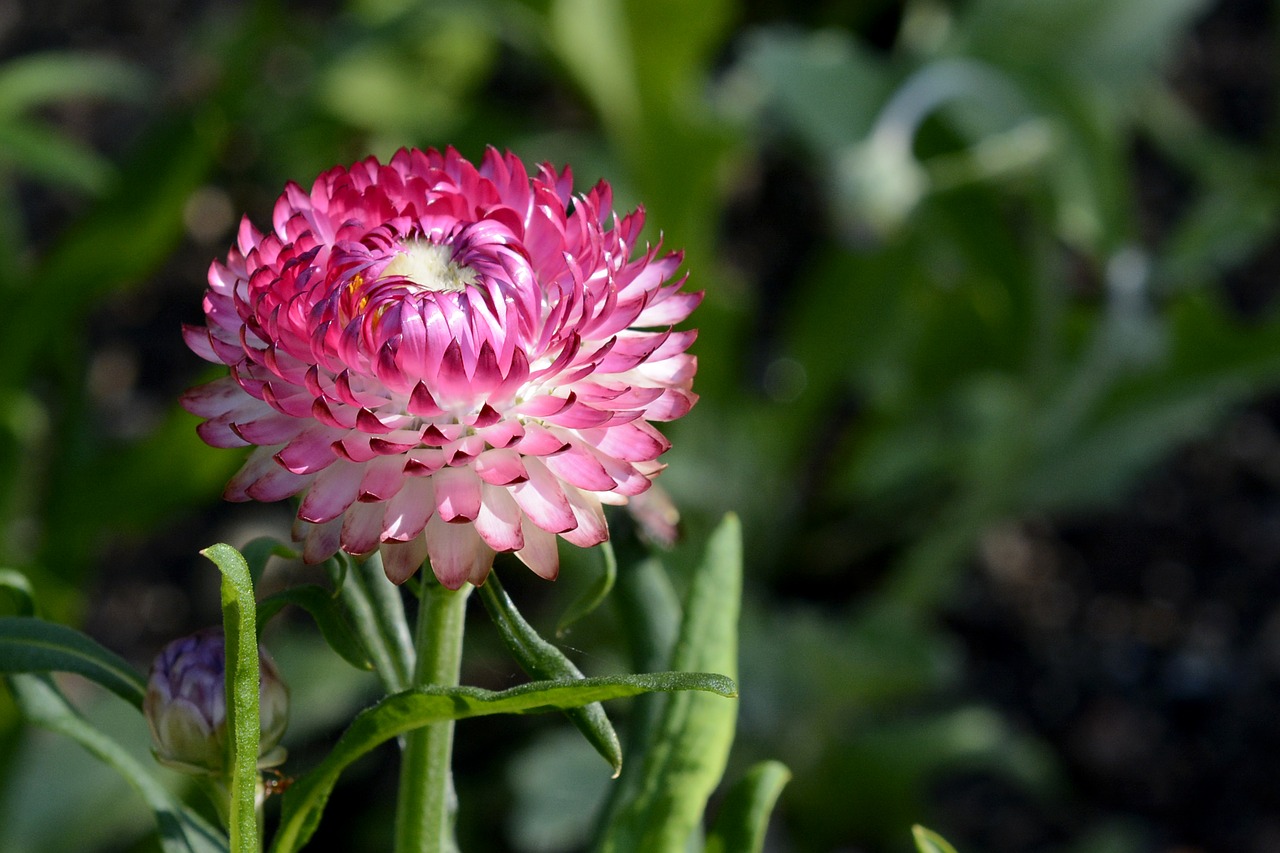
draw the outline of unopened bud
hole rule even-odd
[[[222,775],[227,765],[228,748],[224,636],[220,629],[208,629],[172,642],[161,651],[152,664],[143,708],[152,734],[155,755],[162,764],[193,774]],[[284,760],[285,750],[278,745],[287,725],[289,696],[287,688],[269,655],[259,647],[260,694],[260,737],[258,766],[262,768],[276,766]]]

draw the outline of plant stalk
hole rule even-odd
[[[412,731],[404,737],[397,811],[395,853],[457,853],[455,834],[456,799],[451,770],[454,723],[449,721],[429,725]],[[459,681],[466,603],[472,588],[469,584],[456,591],[445,588],[431,576],[423,578],[420,606],[414,640],[417,656],[412,686],[456,687]]]

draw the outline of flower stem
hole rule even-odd
[[[395,853],[454,853],[457,849],[454,833],[456,802],[451,770],[454,723],[449,721],[429,725],[409,733],[404,737],[396,827]],[[465,585],[458,591],[449,590],[430,577],[424,578],[415,637],[417,656],[412,686],[454,687],[458,685],[465,621],[465,606],[472,587]]]

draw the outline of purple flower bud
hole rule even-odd
[[[144,705],[144,710],[152,735],[155,755],[162,764],[193,774],[221,775],[226,767],[228,751],[224,637],[221,628],[204,630],[172,642],[163,649],[152,664]],[[259,767],[274,767],[284,760],[285,750],[278,745],[287,725],[289,696],[287,688],[269,655],[259,647],[260,684],[260,732]]]

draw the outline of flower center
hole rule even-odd
[[[401,276],[416,286],[420,291],[445,292],[461,292],[476,281],[477,273],[469,267],[457,265],[452,259],[450,249],[446,246],[424,240],[415,239],[404,242],[400,251],[383,272],[383,276]]]

